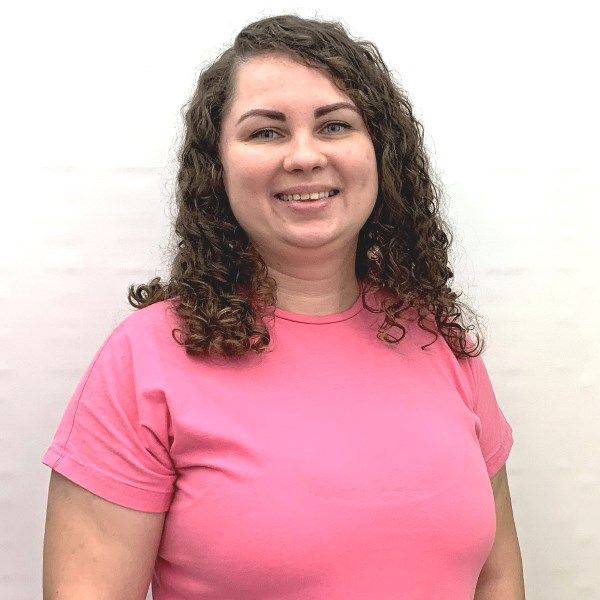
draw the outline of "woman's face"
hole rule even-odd
[[[277,258],[311,248],[322,248],[325,256],[341,256],[354,261],[359,231],[371,213],[378,193],[377,163],[373,144],[364,122],[353,101],[338,89],[325,74],[280,55],[251,58],[237,69],[232,105],[223,119],[220,140],[220,151],[225,187],[233,213],[261,255],[267,260],[270,254]],[[312,191],[340,190],[337,194],[321,202],[300,204],[277,199],[276,194],[307,186]],[[328,110],[331,105],[344,102],[350,105]],[[255,109],[272,114],[251,114]]]

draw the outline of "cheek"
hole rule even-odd
[[[261,184],[268,177],[273,170],[273,159],[269,157],[267,153],[254,151],[250,149],[241,148],[230,153],[227,158],[227,164],[224,169],[228,172],[228,179],[233,187],[243,186],[247,189]]]
[[[369,188],[377,185],[378,181],[377,172],[377,166],[375,152],[371,143],[353,149],[344,156],[348,171],[360,187]]]
[[[265,203],[261,200],[265,195],[265,190],[270,189],[273,170],[272,161],[266,160],[264,153],[260,153],[240,147],[229,148],[228,153],[223,156],[223,179],[224,185],[232,212],[242,227],[248,231],[254,228],[257,213],[265,209]]]

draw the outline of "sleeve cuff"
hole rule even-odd
[[[174,492],[161,492],[154,490],[140,488],[115,479],[89,465],[82,465],[69,455],[59,451],[51,446],[42,457],[42,463],[51,468],[81,487],[106,500],[125,507],[146,512],[164,512],[168,510]]]
[[[507,424],[502,442],[499,448],[489,456],[485,460],[486,465],[489,477],[492,478],[501,468],[506,462],[514,442],[512,431],[509,425]]]

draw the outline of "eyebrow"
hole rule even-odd
[[[237,122],[236,125],[238,125],[245,119],[251,116],[261,116],[280,121],[285,121],[286,119],[285,114],[279,111],[264,109],[253,109],[243,114]],[[344,108],[350,109],[360,114],[358,109],[353,105],[347,102],[340,102],[320,107],[314,110],[315,119],[330,112]]]

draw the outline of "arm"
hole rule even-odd
[[[105,600],[144,600],[150,584],[153,568],[161,537],[165,514],[136,511],[107,501],[77,485],[53,470],[50,477],[43,555],[43,600],[77,600],[87,598],[95,598]]]
[[[491,480],[494,495],[496,515],[496,535],[491,551],[481,571],[476,588],[474,600],[525,600],[525,595],[522,560],[514,519],[506,469],[505,464]]]

